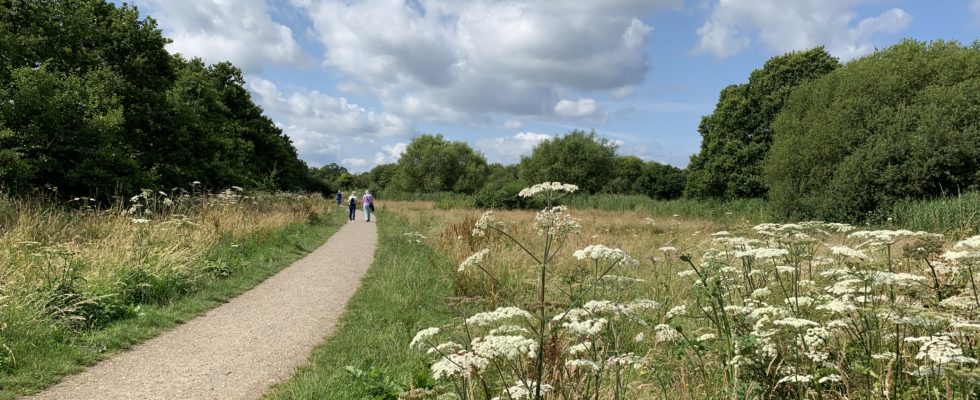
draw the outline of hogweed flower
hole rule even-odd
[[[495,224],[495,220],[493,216],[493,211],[491,210],[483,213],[476,223],[474,228],[471,233],[471,235],[477,237],[481,237],[485,236],[486,230]]]
[[[610,261],[614,263],[619,263],[625,266],[635,266],[639,265],[639,261],[632,257],[622,250],[618,248],[612,248],[602,245],[591,245],[576,251],[572,254],[576,259],[581,260],[589,259],[599,261]]]
[[[553,390],[553,386],[548,384],[540,384],[540,388],[538,388],[540,382],[532,381],[527,381],[526,384],[518,380],[515,385],[506,389],[507,399],[510,400],[522,400],[531,399],[536,391],[540,389],[540,393],[544,394]],[[502,397],[495,397],[491,400],[502,400]]]
[[[554,194],[563,192],[568,194],[576,192],[579,188],[575,185],[571,184],[565,184],[558,182],[543,182],[545,183],[536,184],[530,187],[522,189],[517,196],[525,198],[533,197],[543,193],[548,193],[550,192]]]
[[[486,256],[490,251],[489,249],[483,249],[466,258],[462,263],[459,264],[457,271],[462,272],[466,270],[474,267],[481,263]]]
[[[436,327],[429,327],[418,332],[408,346],[411,348],[415,348],[423,343],[430,338],[440,333],[440,329]]]
[[[478,313],[466,319],[467,324],[479,326],[483,327],[494,323],[503,320],[520,317],[527,319],[533,318],[533,315],[529,312],[516,307],[500,307],[493,311]]]
[[[535,217],[535,226],[538,230],[539,235],[549,235],[554,237],[563,236],[573,232],[578,231],[581,227],[576,219],[567,213],[567,207],[563,206],[556,206],[554,207],[546,208],[538,213]]]

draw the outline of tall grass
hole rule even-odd
[[[200,193],[180,197],[146,191],[112,207],[101,210],[84,198],[61,204],[49,199],[17,199],[0,195],[0,398],[39,389],[60,376],[135,342],[245,290],[322,241],[337,228],[323,224],[326,218],[339,218],[339,214],[322,198],[285,194],[249,194],[231,191],[216,195]]]
[[[927,200],[913,200],[901,202],[896,205],[891,214],[894,225],[905,227],[909,229],[937,232],[948,232],[964,234],[975,234],[980,233],[980,192],[970,192],[960,195]]]
[[[763,221],[771,219],[770,205],[763,199],[711,200],[680,199],[670,200],[656,200],[643,195],[631,195],[599,194],[593,195],[579,194],[563,199],[562,203],[572,208],[587,209],[594,209],[606,211],[632,211],[643,212],[654,216],[667,217],[676,215],[686,218],[696,218],[718,220],[737,220]]]

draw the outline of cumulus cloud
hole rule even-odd
[[[374,164],[377,165],[397,162],[400,157],[405,151],[407,147],[406,143],[399,142],[393,145],[382,145],[382,151],[375,153]]]
[[[390,113],[370,110],[350,102],[346,98],[330,96],[315,90],[300,88],[289,93],[284,93],[271,81],[250,75],[247,79],[247,87],[254,96],[257,103],[263,107],[272,117],[281,123],[285,133],[291,137],[302,158],[308,160],[317,165],[336,160],[356,146],[372,145],[377,139],[398,137],[412,132],[413,126],[411,122]],[[356,162],[350,159],[352,167],[364,166]]]
[[[477,140],[475,147],[487,156],[489,162],[494,162],[506,164],[512,164],[520,161],[520,156],[530,154],[535,146],[544,141],[553,137],[545,133],[523,132],[511,136]]]
[[[577,118],[591,116],[597,113],[598,109],[598,104],[594,99],[588,98],[583,98],[575,101],[564,99],[560,101],[555,105],[554,110],[558,115]]]
[[[253,72],[268,64],[291,65],[310,65],[313,60],[296,41],[290,28],[274,20],[271,15],[269,6],[265,0],[238,1],[230,0],[145,0],[139,2],[147,5],[173,42],[167,46],[169,50],[181,53],[189,57],[199,57],[210,63],[230,61],[244,70]]]
[[[350,169],[360,169],[364,167],[368,164],[367,160],[359,158],[345,158],[341,160],[340,165],[347,167]]]
[[[515,129],[519,129],[523,127],[523,122],[516,120],[508,120],[504,122],[503,127],[505,129],[511,130]]]
[[[719,0],[714,6],[709,17],[697,31],[699,41],[695,48],[695,52],[712,54],[722,58],[733,56],[748,48],[756,38],[771,50],[782,53],[794,50],[802,50],[822,45],[832,54],[844,60],[851,59],[873,52],[878,36],[902,32],[911,22],[913,17],[900,8],[889,9],[876,16],[866,17],[855,22],[857,15],[855,8],[872,0],[802,0],[789,2],[780,0]]]
[[[326,1],[293,0],[293,4],[307,10],[316,36],[327,49],[324,64],[358,80],[378,96],[387,110],[406,116],[449,122],[484,118],[493,113],[517,115],[555,115],[554,103],[570,92],[610,91],[642,83],[649,67],[645,46],[652,28],[640,19],[657,8],[680,5],[681,0],[625,0],[573,2],[470,0],[420,0],[408,2],[402,0]]]

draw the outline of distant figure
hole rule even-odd
[[[341,204],[342,198],[342,194],[340,190],[338,190],[338,191],[336,194],[336,202],[339,207]]]
[[[362,203],[364,208],[364,212],[366,217],[366,222],[370,222],[371,213],[374,211],[373,201],[373,197],[369,191],[365,191],[365,192],[362,198]]]
[[[354,192],[350,192],[352,193],[348,199],[349,217],[349,221],[354,221],[356,212],[357,202],[357,198]]]

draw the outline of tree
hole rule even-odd
[[[638,193],[642,193],[652,198],[660,200],[668,200],[680,198],[682,196],[686,180],[685,170],[669,165],[663,164],[653,161],[648,161],[643,166],[642,173],[638,179],[635,186]]]
[[[638,185],[640,177],[643,175],[644,163],[641,159],[635,156],[616,156],[614,159],[613,178],[608,182],[603,190],[608,193],[623,194],[635,194],[643,192]]]
[[[803,83],[823,76],[838,68],[839,63],[821,47],[802,52],[793,52],[767,60],[763,67],[752,72],[747,84],[731,85],[722,90],[715,111],[710,115],[703,117],[698,129],[702,136],[701,151],[692,157],[688,169],[685,193],[687,197],[702,198],[731,198],[764,197],[767,191],[763,178],[763,164],[772,142],[772,123],[787,98],[794,88]]]
[[[565,135],[543,141],[534,148],[531,155],[522,157],[519,166],[519,175],[524,182],[532,182],[559,181],[578,185],[582,191],[589,193],[600,192],[612,178],[614,171],[616,146],[608,140],[600,137],[594,132],[586,133],[577,129]]]
[[[904,198],[926,198],[980,187],[980,41],[968,47],[941,41],[929,43],[908,40],[852,62],[824,77],[800,86],[789,98],[774,124],[775,138],[765,169],[774,208],[787,216],[801,216],[840,220],[859,220]]]
[[[441,135],[421,135],[412,140],[398,161],[394,189],[404,192],[431,192],[450,191],[462,193],[473,193],[483,187],[487,173],[486,159],[463,142],[448,141]]]

